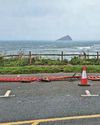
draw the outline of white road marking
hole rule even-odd
[[[85,90],[86,95],[82,95],[80,96],[87,97],[91,97],[100,96],[97,94],[91,94],[89,90]]]
[[[12,90],[7,90],[7,91],[4,96],[7,97],[10,95],[11,91]]]
[[[10,95],[11,91],[12,90],[7,90],[5,94],[0,96],[0,98],[5,98],[10,97],[14,97],[16,95]]]
[[[86,95],[90,96],[91,94],[89,90],[85,90]]]
[[[80,95],[83,97],[93,97],[98,96],[100,95]]]

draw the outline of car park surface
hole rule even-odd
[[[78,86],[78,83],[81,81],[79,80],[71,81],[62,81],[42,82],[22,83],[16,83],[10,82],[0,83],[0,95],[4,95],[7,91],[7,90],[11,90],[11,95],[15,95],[15,97],[1,98],[0,99],[0,124],[4,124],[8,123],[12,124],[12,122],[16,123],[17,124],[20,120],[22,124],[37,124],[44,125],[53,124],[57,125],[60,124],[64,125],[69,124],[67,125],[77,124],[75,125],[80,124],[95,125],[100,124],[100,96],[94,97],[82,97],[81,95],[85,94],[85,90],[89,90],[92,94],[96,94],[100,95],[100,81],[90,81],[88,82],[92,85],[90,86]],[[44,120],[48,119],[48,121],[40,123],[43,118]],[[85,116],[85,118],[78,118],[78,115],[79,116]],[[56,121],[55,122],[55,118],[61,118],[61,121],[60,119]],[[62,118],[67,118],[63,121]],[[49,120],[53,118],[52,122]],[[89,116],[90,117],[86,118],[88,114]],[[71,117],[73,118],[71,119],[67,119]],[[28,123],[24,123],[25,120]],[[74,117],[77,117],[77,118],[74,119]],[[91,119],[91,115],[93,116]],[[94,116],[96,115],[97,117]]]

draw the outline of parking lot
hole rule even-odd
[[[2,125],[6,125],[6,123],[10,125],[15,124],[20,125],[18,124],[30,125],[28,124],[38,125],[36,124],[43,125],[49,125],[47,124],[54,125],[60,125],[60,124],[64,125],[68,124],[69,125],[73,125],[82,124],[89,125],[100,124],[100,86],[100,81],[90,81],[88,82],[92,85],[83,87],[82,86],[78,86],[79,80],[74,80],[76,81],[62,81],[42,82],[22,83],[0,83],[0,96],[4,95],[9,89],[11,91],[10,95],[16,95],[14,96],[5,98],[1,97],[0,100],[0,124]],[[93,94],[97,94],[99,95],[95,97],[91,96],[87,97],[83,97],[80,95],[84,95],[86,90],[88,90],[93,96]]]

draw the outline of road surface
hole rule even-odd
[[[9,125],[13,123],[10,122],[14,122],[13,124],[17,124],[18,125],[22,123],[25,125],[33,124],[34,125],[68,125],[84,125],[82,124],[89,125],[99,125],[100,123],[100,96],[94,97],[81,97],[83,96],[80,96],[85,94],[85,90],[87,90],[91,92],[91,94],[96,94],[100,95],[100,81],[90,81],[88,82],[92,85],[90,86],[82,87],[78,86],[79,80],[74,80],[76,81],[63,81],[43,82],[22,83],[0,83],[0,96],[4,95],[9,89],[11,91],[10,95],[15,95],[15,96],[4,98],[0,97],[0,124],[4,123],[4,125],[6,125],[6,123],[10,123]],[[63,121],[62,118],[66,118]],[[43,121],[41,122],[42,119],[44,119],[44,122]],[[46,118],[48,122],[45,122]],[[55,122],[56,118],[58,118],[57,121],[56,120]]]

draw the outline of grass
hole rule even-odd
[[[0,74],[24,74],[41,73],[49,73],[66,72],[81,72],[82,68],[83,65],[87,65],[88,69],[87,67],[87,72],[96,73],[100,73],[100,59],[97,60],[96,58],[90,59],[81,59],[78,57],[74,57],[69,61],[65,59],[66,60],[61,61],[58,59],[59,60],[45,59],[40,59],[32,60],[32,64],[30,66],[29,64],[29,60],[28,58],[24,58],[24,57],[20,59],[21,58],[15,57],[17,58],[8,58],[8,59],[1,56],[0,57]]]
[[[34,66],[23,66],[9,67],[0,67],[0,74],[25,74],[40,73],[51,73],[66,72],[81,72],[83,66],[81,65],[73,65],[75,66],[71,65],[59,65],[45,66],[46,65],[42,66],[38,66],[40,65],[36,66],[32,65]],[[87,68],[87,72],[92,73],[100,73],[100,65],[88,65]]]

